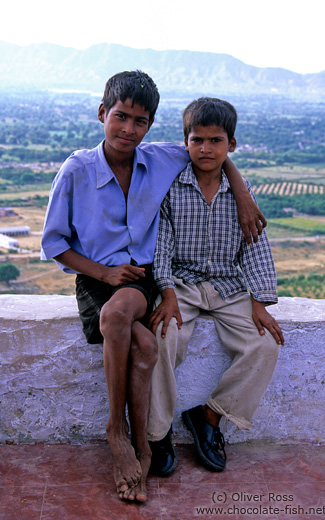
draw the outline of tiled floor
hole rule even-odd
[[[149,476],[148,488],[150,500],[144,505],[123,502],[116,496],[111,471],[111,459],[108,446],[104,443],[81,445],[40,445],[22,446],[10,445],[0,446],[0,520],[188,520],[201,518],[205,520],[246,519],[258,520],[279,519],[310,519],[325,520],[325,476],[324,472],[325,448],[307,444],[291,445],[252,443],[238,444],[227,447],[228,462],[226,470],[219,474],[213,473],[198,465],[192,445],[177,446],[179,462],[175,473],[166,480]]]

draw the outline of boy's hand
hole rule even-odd
[[[164,338],[166,334],[169,323],[172,317],[176,318],[178,329],[181,329],[182,322],[182,318],[179,309],[175,293],[173,289],[167,289],[161,292],[162,301],[157,307],[151,314],[149,318],[149,329],[156,335],[157,328],[160,322],[163,321],[163,325],[161,335],[162,338]]]
[[[262,234],[263,228],[267,227],[267,222],[264,216],[260,210],[257,205],[251,197],[248,191],[247,192],[243,192],[240,198],[236,199],[239,222],[241,226],[244,236],[248,245],[252,244],[251,237],[252,235],[254,243],[258,243],[258,236]]]
[[[116,286],[132,282],[141,278],[145,277],[145,269],[130,265],[131,264],[123,264],[123,265],[111,267],[108,266],[108,268],[105,274],[104,282],[108,283],[113,286]]]
[[[265,307],[265,304],[257,301],[251,296],[252,302],[252,317],[255,324],[261,336],[265,334],[264,327],[271,333],[278,345],[284,345],[284,339],[282,331],[276,320],[269,314]]]
[[[101,264],[87,258],[70,248],[54,258],[54,259],[73,270],[94,278],[102,282],[108,283],[113,286],[117,286],[134,281],[145,276],[145,269],[127,264],[112,267]]]

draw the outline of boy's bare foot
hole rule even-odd
[[[114,478],[117,491],[120,495],[125,493],[134,488],[140,481],[142,473],[140,462],[137,460],[134,449],[126,433],[117,434],[112,432],[108,422],[107,429],[107,438],[113,458],[114,474]]]
[[[147,454],[143,456],[139,455],[139,460],[141,465],[142,473],[140,480],[136,486],[127,490],[123,493],[120,493],[120,498],[132,501],[136,500],[139,502],[143,503],[147,501],[147,492],[146,483],[151,461],[151,454]]]

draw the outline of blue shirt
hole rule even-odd
[[[74,152],[64,163],[53,181],[44,226],[41,257],[43,260],[52,258],[71,248],[87,258],[102,264],[111,266],[130,263],[131,257],[140,265],[152,263],[155,248],[159,218],[160,205],[176,175],[182,170],[188,161],[188,155],[184,148],[170,143],[141,143],[135,150],[132,177],[126,204],[125,196],[105,158],[102,141],[95,149]],[[75,272],[59,264],[65,272]]]
[[[238,219],[236,203],[227,178],[223,173],[219,189],[209,205],[203,195],[192,168],[192,163],[189,163],[185,170],[175,179],[161,206],[161,212],[157,243],[154,259],[153,272],[158,288],[162,290],[175,287],[173,276],[180,278],[193,285],[203,281],[209,281],[224,299],[231,295],[248,289],[256,300],[270,304],[277,302],[275,267],[267,237],[264,230],[257,243],[248,246],[241,229]],[[243,179],[253,199],[255,200],[249,181]]]

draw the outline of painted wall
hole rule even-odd
[[[84,339],[74,296],[60,296],[0,295],[0,443],[10,442],[21,443],[44,442],[80,442],[105,438],[105,426],[108,418],[109,406],[102,361],[102,345],[88,345]],[[222,426],[226,440],[231,443],[254,439],[288,442],[308,441],[317,443],[324,442],[323,416],[325,407],[324,390],[325,300],[311,300],[303,298],[280,298],[279,304],[269,308],[283,328],[286,344],[281,350],[279,361],[272,381],[254,417],[254,428],[249,432],[238,431],[230,422]],[[222,349],[211,320],[203,317],[197,320],[196,327],[189,346],[189,354],[183,365],[177,369],[179,392],[174,428],[175,441],[192,440],[179,417],[182,410],[200,403],[204,403],[229,361]]]

